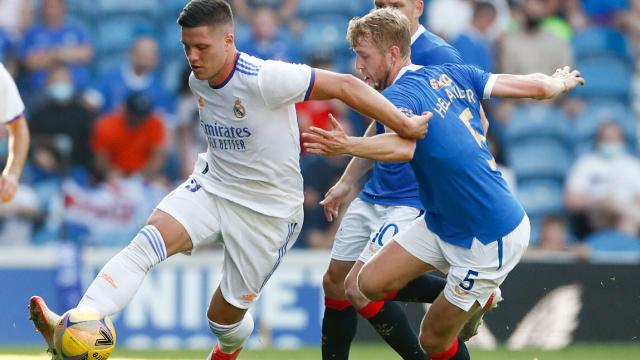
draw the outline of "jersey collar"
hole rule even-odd
[[[214,85],[209,84],[210,87],[214,89],[220,89],[223,87],[230,81],[234,74],[236,69],[238,60],[240,57],[240,52],[236,51],[234,62],[234,65],[232,69],[223,82],[218,84]]]
[[[414,64],[411,64],[404,67],[400,70],[393,83],[394,83],[399,79],[408,71],[415,71],[423,67],[423,66],[418,65]]]
[[[426,28],[422,25],[420,24],[417,30],[413,35],[411,39],[411,44],[412,44],[416,41],[419,36],[423,34],[426,30]]]

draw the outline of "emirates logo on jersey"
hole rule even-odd
[[[244,106],[242,104],[240,99],[236,99],[235,103],[233,108],[234,114],[238,119],[243,119],[246,115],[246,110]]]

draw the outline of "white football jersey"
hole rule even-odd
[[[303,201],[303,186],[299,163],[300,145],[299,132],[294,104],[308,98],[315,80],[315,71],[308,66],[270,60],[266,61],[238,52],[234,69],[223,83],[214,87],[206,81],[197,80],[192,74],[189,80],[190,87],[198,98],[198,103],[201,129],[208,143],[207,152],[200,154],[193,175],[207,191],[263,214],[283,218],[291,217],[300,211]]]
[[[7,123],[17,119],[22,116],[25,110],[24,104],[20,96],[17,88],[15,82],[2,63],[0,63],[0,123]]]

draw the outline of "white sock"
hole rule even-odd
[[[163,238],[155,226],[148,225],[143,227],[130,244],[111,259],[101,270],[80,301],[77,307],[90,307],[95,309],[103,316],[110,316],[122,310],[131,300],[141,285],[147,273],[151,268],[167,258],[166,250]]]
[[[242,347],[252,332],[254,327],[254,322],[251,315],[248,311],[242,320],[237,323],[229,325],[221,325],[209,320],[209,327],[213,334],[217,336],[220,348],[225,354],[231,354]]]

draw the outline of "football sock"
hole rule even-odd
[[[424,303],[432,303],[444,289],[446,285],[446,281],[444,278],[431,274],[422,274],[408,283],[394,295],[393,293],[387,300]]]
[[[429,354],[431,360],[469,360],[470,356],[467,348],[464,342],[456,338],[453,343],[449,349],[443,352],[435,354]]]
[[[122,310],[131,300],[141,285],[148,271],[154,266],[166,259],[167,254],[163,238],[155,226],[147,224],[134,238],[131,243],[112,258],[102,269],[79,302],[78,307],[90,307],[95,309],[103,316],[110,316]]]
[[[242,320],[234,324],[228,325],[224,325],[216,323],[210,320],[208,320],[210,330],[218,339],[218,343],[221,351],[227,354],[231,354],[242,347],[252,332],[254,327],[254,323],[252,315],[248,312],[247,312]]]
[[[358,320],[356,311],[348,300],[338,300],[325,297],[325,310],[322,325],[322,338],[321,351],[323,360],[347,360],[349,357],[350,346],[356,334]]]
[[[394,302],[389,302],[375,301],[369,303],[364,307],[358,311],[361,315],[371,323],[374,328],[381,336],[403,359],[418,360],[425,360],[427,358],[420,346],[416,335],[412,329],[400,305]]]

